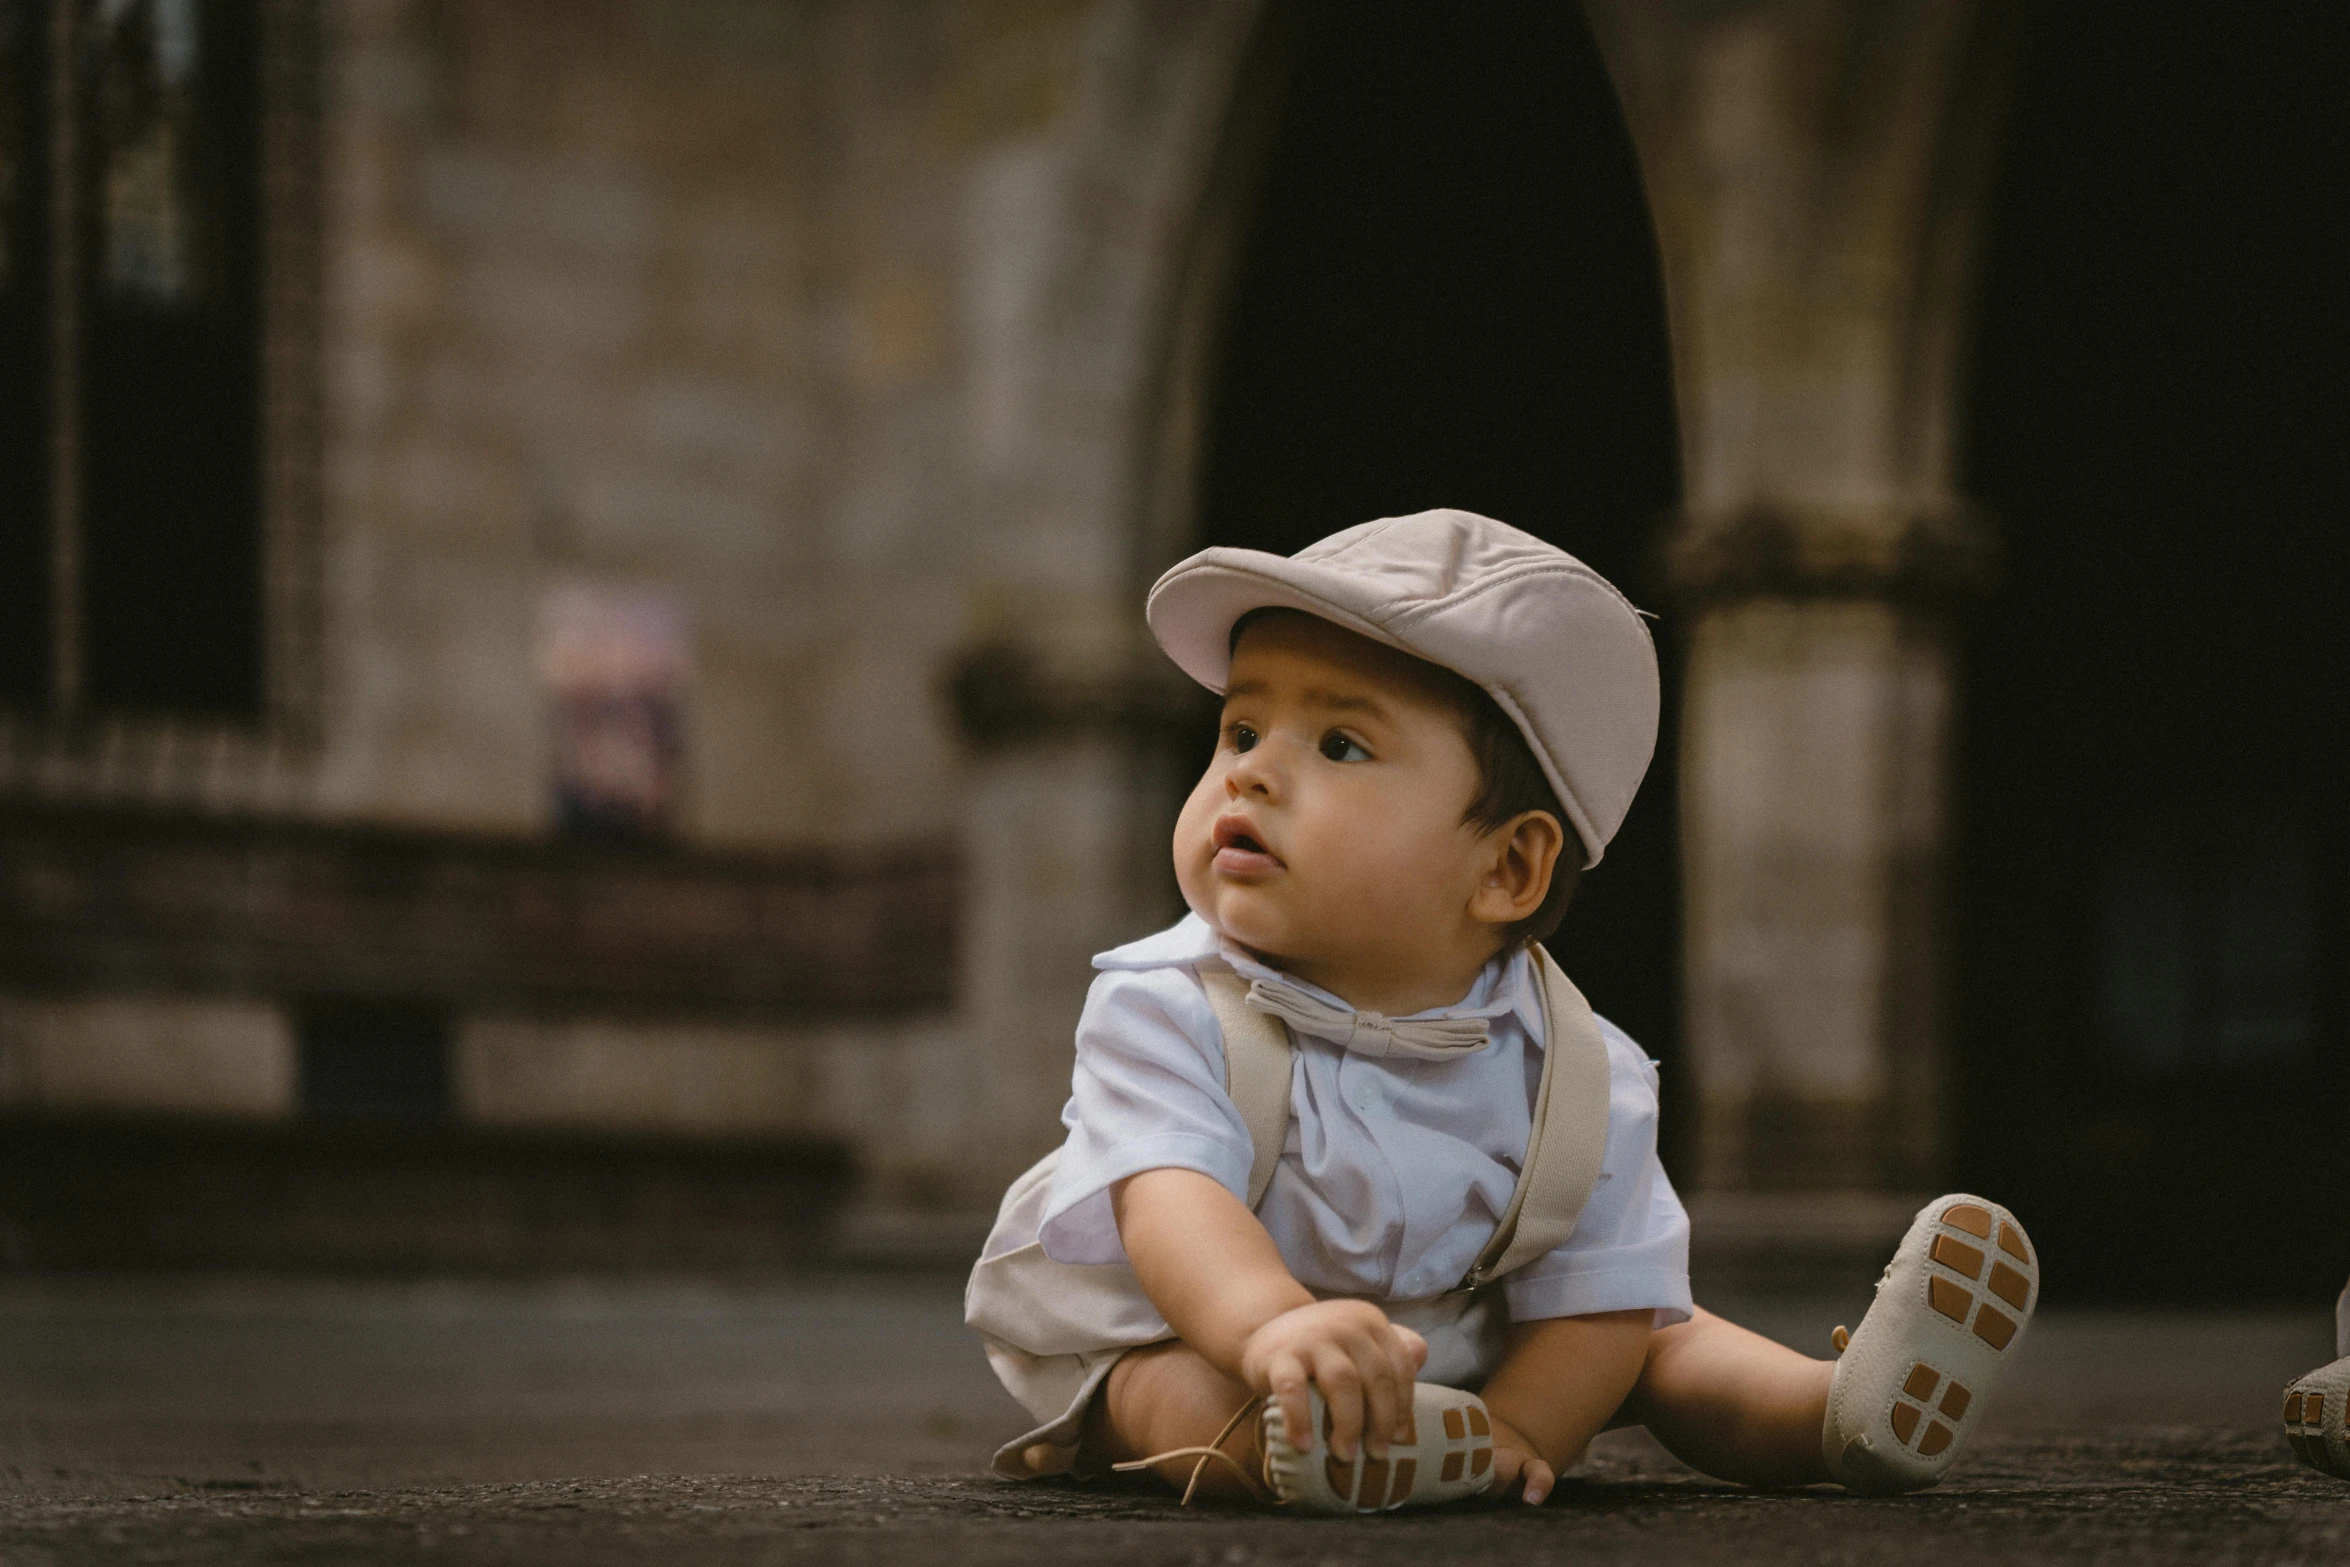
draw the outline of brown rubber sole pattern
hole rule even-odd
[[[2004,1351],[2014,1339],[2032,1297],[2034,1259],[2027,1240],[2016,1226],[1971,1203],[1957,1203],[1942,1213],[1929,1256],[1928,1302],[1934,1311],[1965,1328],[1995,1351]],[[1953,1446],[1973,1399],[1972,1390],[1923,1359],[1914,1363],[1896,1398],[1889,1419],[1894,1436],[1905,1447],[1923,1457],[1935,1458]]]
[[[1928,1260],[1938,1270],[1929,1277],[1929,1303],[1935,1311],[1972,1331],[1995,1350],[2004,1350],[2020,1328],[2020,1317],[2031,1297],[2033,1256],[2019,1228],[1970,1203],[1953,1204],[1938,1222],[1982,1242],[1993,1242],[1996,1223],[1998,1257],[1947,1232],[1936,1235]]]
[[[2285,1394],[2283,1417],[2286,1437],[2297,1457],[2311,1468],[2338,1478],[2350,1479],[2350,1469],[2335,1458],[2350,1397],[2340,1392],[2329,1398],[2324,1390],[2296,1385]],[[2337,1444],[2328,1445],[2329,1423]]]
[[[1326,1459],[1325,1476],[1333,1493],[1346,1498],[1358,1511],[1375,1511],[1401,1504],[1410,1494],[1417,1476],[1418,1459],[1383,1460],[1364,1457],[1358,1476],[1355,1462],[1332,1455]],[[1490,1421],[1481,1406],[1445,1409],[1440,1420],[1447,1443],[1454,1444],[1444,1455],[1439,1472],[1440,1479],[1448,1483],[1489,1473],[1493,1459]],[[1419,1442],[1417,1419],[1412,1415],[1406,1442],[1415,1446]],[[1328,1410],[1324,1414],[1324,1438],[1327,1443],[1333,1426]]]

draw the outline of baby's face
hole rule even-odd
[[[1414,659],[1304,614],[1280,614],[1252,623],[1236,647],[1217,751],[1181,814],[1173,846],[1178,880],[1188,905],[1227,939],[1360,1007],[1400,1014],[1456,1001],[1499,944],[1497,928],[1469,908],[1490,865],[1488,836],[1462,820],[1479,784],[1478,768],[1454,711]]]

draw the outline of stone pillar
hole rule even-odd
[[[1940,987],[1954,649],[1947,603],[1984,569],[1984,536],[1953,494],[1952,422],[1980,175],[2007,33],[2005,8],[1969,0],[1590,0],[1588,8],[1633,126],[1659,229],[1676,362],[1687,499],[1666,543],[1689,651],[1682,754],[1687,1018],[1700,1121],[1694,1187],[1717,1210],[1783,1229],[1842,1213],[1875,1238],[1943,1175],[1949,1123]]]
[[[1698,1183],[1704,1189],[1916,1188],[1937,1182],[1944,1157],[1945,1112],[1939,1026],[1939,858],[1945,821],[1951,655],[1939,622],[1876,598],[1801,600],[1762,596],[1728,602],[1699,616],[1690,647],[1683,780],[1688,1022],[1699,1079]]]

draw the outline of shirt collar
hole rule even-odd
[[[1522,948],[1497,956],[1482,969],[1461,1001],[1399,1017],[1397,1021],[1443,1019],[1483,1010],[1499,1004],[1507,1006],[1507,1015],[1515,1016],[1529,1039],[1539,1043],[1542,1036],[1541,1007],[1533,982],[1534,967],[1531,954]],[[1217,954],[1245,979],[1280,979],[1315,998],[1345,1010],[1354,1010],[1352,1002],[1283,971],[1267,966],[1229,943],[1220,945]]]
[[[1142,970],[1195,964],[1218,955],[1218,941],[1212,929],[1197,914],[1189,914],[1171,927],[1093,956],[1092,967],[1100,971]]]
[[[1214,930],[1196,914],[1188,914],[1171,927],[1096,955],[1091,964],[1097,970],[1138,970],[1191,965],[1219,956],[1246,978],[1280,978],[1319,999],[1352,1011],[1351,1003],[1282,971],[1268,967],[1236,948],[1220,942]],[[1542,1012],[1533,954],[1522,947],[1497,957],[1483,968],[1460,1002],[1411,1015],[1416,1019],[1445,1018],[1505,1001],[1531,1041],[1541,1044]]]

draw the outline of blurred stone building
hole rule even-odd
[[[1922,1188],[1989,1186],[2083,1262],[2074,1289],[2312,1288],[2350,1263],[2329,1237],[2330,1176],[2279,1183],[2274,1156],[2342,1109],[2337,710],[2342,678],[2341,134],[2313,7],[2243,16],[1967,0],[1519,0],[1456,8],[1286,0],[5,0],[0,27],[0,1131],[10,1245],[22,1260],[783,1260],[845,1202],[853,1245],[958,1233],[1054,1135],[1088,955],[1172,916],[1163,836],[1202,741],[1201,708],[1141,635],[1141,590],[1204,542],[1290,549],[1352,520],[1444,503],[1491,511],[1584,554],[1660,614],[1672,714],[1653,785],[1557,944],[1599,1003],[1667,1060],[1673,1160],[1712,1244],[1877,1246]],[[2237,1264],[2225,1280],[2133,1242],[2149,1212],[2226,1229]]]

